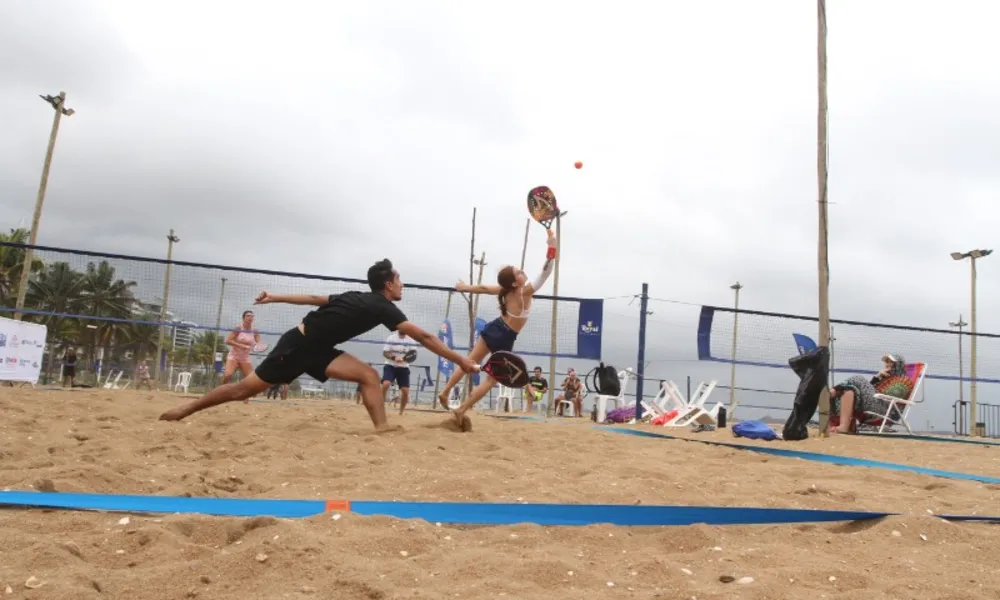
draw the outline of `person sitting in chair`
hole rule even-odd
[[[556,398],[557,415],[563,416],[563,406],[560,402],[564,400],[571,402],[574,408],[574,412],[575,416],[580,417],[582,413],[582,382],[577,378],[574,368],[569,368],[567,372],[567,377],[562,384],[563,394]]]
[[[855,415],[869,413],[884,415],[888,409],[888,402],[874,397],[880,393],[905,398],[909,395],[913,385],[906,373],[906,362],[900,354],[886,354],[882,358],[884,365],[882,370],[871,379],[855,374],[831,389],[831,404],[830,433],[853,433]],[[895,420],[900,419],[900,414],[896,412],[889,417]]]
[[[547,379],[543,377],[541,367],[536,366],[533,370],[533,375],[529,378],[527,386],[525,388],[525,398],[526,402],[525,409],[525,413],[530,413],[533,409],[534,402],[541,401],[544,396],[548,391],[548,384]]]

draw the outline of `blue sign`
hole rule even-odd
[[[599,299],[580,300],[579,318],[577,334],[577,355],[581,358],[596,360],[601,360],[601,348],[603,317],[603,300]]]
[[[446,346],[451,349],[453,348],[453,333],[450,321],[444,319],[438,330],[438,339]],[[442,357],[438,357],[438,371],[448,379],[454,370],[454,364]]]
[[[802,334],[793,333],[793,337],[800,355],[803,355],[817,348],[816,343],[809,337]]]

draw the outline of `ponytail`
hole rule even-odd
[[[514,289],[516,280],[516,273],[513,267],[507,266],[500,270],[497,280],[501,288],[498,294],[498,302],[502,316],[507,316],[506,295]]]
[[[505,298],[506,296],[507,290],[501,289],[501,291],[498,295],[498,300],[500,311],[503,316],[507,316],[507,310]]]

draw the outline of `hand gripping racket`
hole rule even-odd
[[[270,346],[264,342],[258,342],[252,346],[252,352],[262,352],[266,350]]]
[[[499,383],[512,388],[524,388],[529,381],[528,370],[524,361],[518,356],[510,352],[502,351],[493,352],[481,369]]]
[[[409,349],[403,356],[403,360],[407,363],[411,363],[415,361],[417,357],[417,349]]]
[[[566,211],[560,212],[554,193],[548,186],[538,186],[529,191],[527,198],[527,204],[529,212],[532,218],[544,226],[547,230],[551,229],[552,223],[556,218],[565,215]]]

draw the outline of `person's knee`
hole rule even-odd
[[[363,369],[359,375],[359,379],[358,383],[362,385],[369,385],[376,386],[380,385],[380,377],[374,369]]]

